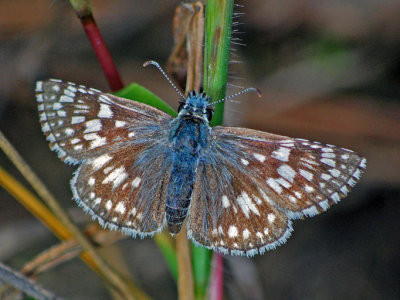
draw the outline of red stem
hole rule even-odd
[[[97,57],[102,67],[107,80],[112,91],[116,91],[122,89],[124,85],[123,84],[118,71],[115,65],[103,39],[95,21],[91,14],[80,18],[81,22],[88,37],[91,43]]]
[[[210,282],[210,300],[222,300],[223,298],[223,258],[221,254],[215,252],[214,257],[214,268],[213,275]]]

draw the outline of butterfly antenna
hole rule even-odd
[[[257,92],[259,98],[260,96],[261,98],[262,94],[260,90],[256,88],[246,88],[241,91],[234,94],[226,97],[217,101],[211,103],[210,105],[215,105],[219,103],[230,99],[246,93],[249,92]]]
[[[183,99],[185,99],[185,97],[178,89],[174,84],[172,81],[161,67],[158,63],[152,60],[151,60],[144,62],[143,66],[146,67],[149,65],[153,65],[158,68],[158,69],[164,76],[170,84],[175,90],[182,98]]]

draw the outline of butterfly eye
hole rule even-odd
[[[185,104],[184,102],[180,102],[179,106],[178,107],[178,113],[184,108]]]
[[[214,110],[211,108],[206,108],[206,114],[208,121],[212,121],[211,120],[213,116]]]

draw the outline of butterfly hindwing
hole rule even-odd
[[[290,220],[284,213],[266,201],[267,197],[262,191],[257,189],[257,184],[250,178],[245,177],[245,173],[233,168],[229,161],[229,156],[224,156],[220,153],[209,154],[215,158],[211,164],[204,161],[199,164],[188,219],[188,236],[196,243],[225,254],[238,255],[253,255],[258,252],[262,253],[266,250],[272,249],[286,241],[292,229]]]
[[[92,159],[87,159],[77,171],[71,182],[74,199],[81,206],[104,226],[113,229],[117,229],[134,236],[138,235],[142,236],[151,235],[162,230],[165,224],[165,203],[167,183],[170,173],[170,163],[164,159],[166,148],[166,139],[162,136],[156,136],[146,144],[133,144],[115,151],[107,153]]]
[[[284,242],[291,231],[291,219],[315,215],[329,208],[331,204],[337,202],[348,193],[351,187],[358,181],[365,166],[366,160],[350,150],[300,139],[295,139],[242,128],[216,127],[212,130],[214,142],[208,151],[204,151],[203,161],[212,162],[208,165],[200,163],[196,179],[197,192],[193,194],[190,213],[189,231],[196,242],[221,251],[226,252],[250,255],[270,249]],[[211,186],[205,178],[210,178],[215,185]],[[201,215],[194,212],[203,211]]]

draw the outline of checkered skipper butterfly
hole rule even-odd
[[[349,193],[350,188],[356,184],[366,166],[366,159],[349,150],[308,140],[291,138],[249,129],[217,126],[212,128],[208,124],[212,116],[212,105],[208,96],[203,93],[191,92],[186,98],[178,91],[182,98],[178,116],[174,118],[156,108],[137,102],[121,98],[79,85],[51,79],[47,81],[37,82],[36,93],[42,128],[52,148],[65,163],[80,164],[71,182],[74,200],[104,227],[120,230],[132,236],[151,236],[167,227],[172,234],[179,233],[185,219],[189,238],[196,243],[225,254],[251,256],[272,249],[286,241],[292,230],[292,220],[306,216],[313,216],[327,209]],[[154,65],[167,77],[158,64],[150,61]]]

